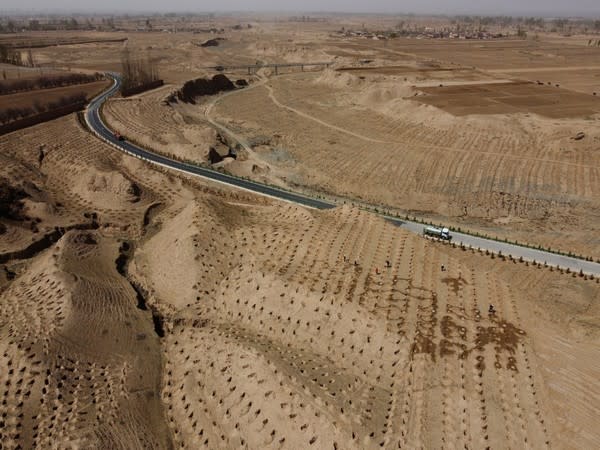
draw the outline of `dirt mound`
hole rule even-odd
[[[215,164],[219,163],[223,161],[223,156],[219,154],[215,148],[211,147],[208,154],[208,160],[211,164]]]
[[[204,158],[210,147],[215,141],[215,130],[207,125],[201,118],[190,117],[182,114],[190,107],[195,106],[182,102],[176,102],[177,98],[176,91],[166,96],[166,89],[144,93],[132,101],[110,101],[105,105],[104,112],[107,121],[110,127],[145,147],[160,153],[173,155],[179,158],[200,163],[205,162]]]
[[[409,96],[413,94],[413,90],[408,86],[391,81],[383,81],[365,88],[355,94],[354,98],[357,103],[374,109],[381,112],[393,107],[395,101]]]
[[[350,87],[355,88],[359,86],[363,80],[356,76],[348,72],[339,72],[332,69],[326,69],[314,80],[315,84],[319,84],[328,86],[336,88],[346,88]]]
[[[88,177],[82,177],[82,186],[81,184],[82,195],[89,197],[95,196],[98,197],[106,197],[108,202],[119,202],[127,201],[134,202],[139,200],[140,194],[140,188],[121,174],[112,172],[94,172],[89,173]]]
[[[200,43],[200,47],[215,47],[220,45],[220,41],[225,39],[221,38],[215,38],[217,39],[212,39],[208,40],[201,44]]]
[[[222,74],[216,74],[212,79],[200,78],[195,80],[191,80],[185,83],[182,88],[175,93],[176,98],[184,102],[194,104],[196,98],[203,96],[214,95],[223,92],[234,90],[235,86],[228,77]]]

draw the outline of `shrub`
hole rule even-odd
[[[196,97],[208,95],[214,95],[218,93],[235,89],[235,87],[231,81],[223,74],[218,74],[211,79],[199,78],[199,79],[187,81],[176,94],[178,99],[184,102],[193,103]]]

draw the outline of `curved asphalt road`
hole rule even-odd
[[[309,207],[319,209],[326,209],[335,208],[335,204],[304,196],[296,193],[259,183],[235,177],[207,168],[171,159],[144,149],[127,141],[119,141],[108,127],[103,122],[100,113],[100,108],[104,101],[118,91],[121,83],[120,77],[115,74],[111,74],[114,80],[113,86],[93,100],[88,107],[85,116],[88,125],[101,139],[120,150],[138,158],[172,169],[199,176],[242,189]]]
[[[113,86],[93,100],[88,107],[85,116],[86,121],[91,130],[110,145],[133,156],[161,166],[202,177],[237,188],[316,209],[330,209],[336,207],[333,203],[304,196],[299,194],[263,184],[235,177],[207,168],[171,159],[144,149],[126,141],[120,141],[114,137],[113,133],[102,121],[99,110],[104,101],[118,91],[121,82],[118,74],[110,74],[114,81]],[[456,232],[452,232],[453,242],[467,246],[505,255],[510,255],[517,259],[521,257],[525,260],[538,262],[578,272],[600,276],[600,264],[507,243],[499,242]],[[418,234],[422,232],[424,225],[418,223],[385,216],[385,218],[395,224]]]

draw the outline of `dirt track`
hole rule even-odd
[[[269,92],[269,97],[273,102],[277,106],[285,109],[305,118],[306,118],[326,127],[332,129],[368,142],[373,142],[385,144],[393,144],[393,142],[390,142],[376,139],[361,135],[337,126],[331,124],[317,118],[309,114],[303,112],[295,108],[285,105],[278,101],[274,94],[273,88],[269,85],[265,83],[265,87]]]

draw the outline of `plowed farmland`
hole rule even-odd
[[[456,116],[474,114],[487,114],[535,113],[545,117],[558,118],[578,117],[600,113],[600,100],[592,96],[560,89],[558,85],[554,86],[535,84],[528,82],[515,82],[494,84],[429,87],[419,89],[429,95],[419,98],[424,103],[429,104],[449,112]]]

